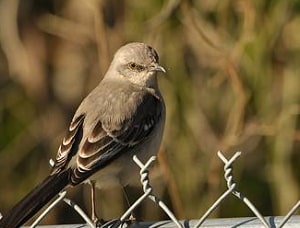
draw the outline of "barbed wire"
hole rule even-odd
[[[274,222],[272,224],[268,223],[265,217],[263,217],[259,211],[250,200],[237,190],[237,185],[233,177],[233,163],[241,156],[241,152],[236,152],[229,160],[225,158],[222,152],[218,151],[217,155],[224,164],[224,178],[227,185],[227,189],[212,205],[192,227],[197,228],[201,227],[215,209],[221,205],[222,201],[232,194],[246,205],[253,213],[260,222],[263,227],[270,228],[281,228],[288,223],[288,222],[300,207],[300,200],[295,204],[287,214],[280,222],[277,227]],[[172,222],[174,227],[183,228],[185,221],[179,221],[163,201],[153,194],[153,189],[150,183],[149,176],[149,167],[157,158],[153,156],[144,164],[139,160],[137,156],[133,156],[133,160],[140,169],[140,181],[144,192],[127,210],[119,219],[115,219],[108,222],[101,226],[103,228],[114,228],[127,226],[127,221],[130,221],[130,217],[135,209],[137,207],[147,198],[151,200],[161,208],[165,212]],[[63,201],[76,211],[79,214],[89,227],[96,228],[95,224],[91,220],[80,207],[80,206],[75,203],[66,197],[67,192],[63,190],[58,196],[42,213],[32,224],[30,228],[35,228],[46,215],[58,204]],[[54,161],[50,159],[50,165],[54,166]],[[1,212],[0,214],[0,220],[1,218]]]
[[[136,155],[134,155],[133,158],[134,162],[140,167],[140,181],[143,187],[144,194],[138,198],[135,202],[121,217],[118,222],[113,224],[112,228],[115,228],[124,223],[130,216],[136,207],[137,207],[147,198],[148,198],[154,202],[160,207],[162,208],[162,209],[174,223],[177,227],[182,228],[184,228],[183,227],[172,212],[158,197],[153,194],[153,190],[151,184],[150,186],[149,173],[149,168],[152,163],[156,160],[156,156],[153,156],[144,164],[140,161]],[[111,223],[110,221],[102,226],[103,228],[106,227],[110,227]]]
[[[237,184],[234,181],[232,172],[233,170],[232,165],[235,160],[241,155],[241,152],[236,152],[230,160],[227,160],[224,156],[221,151],[218,151],[218,155],[225,165],[224,166],[224,177],[226,181],[228,189],[209,209],[199,221],[199,222],[196,226],[196,228],[198,228],[216,207],[218,207],[223,200],[231,193],[239,199],[243,201],[248,207],[256,216],[261,221],[264,226],[264,227],[268,228],[269,226],[267,222],[264,218],[256,208],[251,202],[249,199],[244,196],[238,191],[236,189]]]

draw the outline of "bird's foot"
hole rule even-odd
[[[96,217],[94,217],[93,219],[92,217],[92,222],[93,222],[96,228],[101,227],[107,223],[108,222],[102,219],[100,219]]]
[[[96,227],[106,228],[108,227],[111,228],[124,228],[128,227],[133,224],[136,220],[135,218],[131,217],[123,221],[119,220],[121,219],[116,219],[109,221],[108,221],[103,224],[99,224],[101,225]]]

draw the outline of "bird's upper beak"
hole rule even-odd
[[[166,71],[163,67],[158,64],[156,64],[152,66],[151,69],[153,71],[159,71],[165,73],[166,73]]]

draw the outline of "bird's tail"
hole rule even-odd
[[[69,170],[65,170],[61,172],[53,175],[48,176],[44,181],[35,188],[19,202],[5,215],[0,220],[0,228],[16,228],[22,225],[32,217],[44,206],[56,195],[62,190],[66,187],[69,181]]]

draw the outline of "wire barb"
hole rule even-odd
[[[236,186],[236,183],[234,183],[232,175],[232,165],[235,160],[241,155],[241,152],[237,152],[228,162],[227,160],[220,151],[218,151],[218,155],[225,165],[224,166],[224,176],[227,183],[228,190],[221,195],[205,213],[199,220],[195,227],[196,228],[200,227],[209,216],[221,203],[227,196],[233,192]]]
[[[152,187],[150,184],[149,175],[149,171],[148,169],[152,163],[156,160],[155,156],[150,157],[150,159],[144,164],[140,161],[136,155],[134,155],[133,158],[134,162],[140,167],[140,180],[143,187],[144,194],[138,198],[132,206],[121,216],[120,221],[121,223],[128,219],[131,214],[135,208],[141,204],[147,197],[160,206],[162,209],[169,217],[174,223],[177,227],[182,228],[183,228],[182,224],[179,222],[175,216],[167,206],[157,197],[153,194],[152,193]]]
[[[225,165],[224,166],[224,172],[225,172],[224,176],[227,183],[228,188],[231,188],[232,186],[232,191],[231,193],[244,202],[248,207],[257,217],[262,223],[265,227],[269,227],[269,225],[265,219],[251,202],[251,201],[241,194],[239,191],[235,190],[236,184],[233,179],[232,169],[232,165],[235,160],[241,155],[241,152],[236,152],[233,157],[229,160],[227,160],[224,156],[221,151],[218,151],[218,155]]]
[[[207,218],[220,204],[230,193],[234,195],[245,203],[250,209],[260,220],[265,227],[270,227],[264,218],[250,201],[239,192],[236,189],[236,184],[234,181],[232,172],[233,170],[232,165],[241,154],[241,152],[237,152],[230,158],[232,159],[227,160],[220,150],[217,154],[224,164],[224,177],[226,181],[228,190],[221,195],[215,202],[199,220],[197,224],[195,226],[196,228],[200,227]]]

